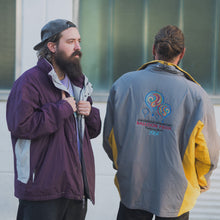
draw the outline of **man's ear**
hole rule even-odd
[[[152,50],[153,55],[154,57],[156,53],[155,50],[155,46],[154,44]]]
[[[52,42],[48,42],[47,45],[48,49],[53,53],[57,52],[56,51],[56,43]]]
[[[187,48],[184,48],[180,55],[180,60],[184,57],[186,49]]]

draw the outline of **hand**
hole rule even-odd
[[[89,115],[91,111],[91,105],[89,101],[79,101],[77,105],[77,110],[78,114],[85,115],[85,116],[89,116]]]
[[[61,91],[62,96],[62,100],[64,100],[68,102],[71,106],[74,112],[78,111],[77,110],[75,99],[72,97],[66,97],[66,95],[64,91]]]

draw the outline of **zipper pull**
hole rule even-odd
[[[32,176],[32,181],[34,184],[35,178],[35,171],[34,169]]]
[[[83,207],[82,207],[84,210],[85,206],[85,202],[86,204],[85,197],[84,195],[83,198]]]

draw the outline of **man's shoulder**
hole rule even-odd
[[[48,74],[52,69],[51,65],[45,60],[43,59],[39,59],[41,60],[38,60],[37,64],[34,66],[25,71],[18,79],[21,78],[23,80],[27,79],[30,80],[35,80],[40,77],[45,74]]]
[[[186,79],[186,81],[188,85],[188,89],[191,93],[192,94],[196,96],[207,97],[208,97],[208,95],[204,88],[202,87],[203,86],[192,81]]]
[[[188,96],[187,100],[189,100],[193,108],[198,109],[198,110],[204,112],[202,113],[208,112],[208,109],[213,108],[213,105],[210,98],[208,94],[202,86],[198,84],[196,84],[190,81],[188,81],[188,86],[187,91],[188,89],[187,98]]]
[[[36,85],[35,86],[45,82],[46,78],[47,76],[48,78],[48,73],[49,71],[44,68],[41,68],[38,64],[30,68],[20,75],[15,81],[12,88],[12,92],[14,90],[16,91],[26,87],[28,87],[32,85]]]
[[[131,72],[127,72],[120,76],[115,82],[115,84],[125,83],[124,82],[126,81],[127,84],[130,80],[132,82],[133,79],[137,77],[137,75],[141,72],[139,71],[129,71]]]
[[[19,77],[15,82],[15,84],[23,84],[23,85],[27,83],[33,82],[38,78],[41,73],[37,67],[38,66],[34,66],[27,70],[20,76]]]

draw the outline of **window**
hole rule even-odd
[[[178,1],[174,0],[142,0],[138,1],[128,0],[122,0],[118,1],[112,0],[94,0],[92,1],[80,1],[80,14],[79,25],[82,41],[82,49],[83,55],[82,62],[83,70],[94,85],[95,91],[102,92],[108,92],[113,82],[123,74],[129,71],[135,70],[144,63],[152,60],[152,46],[155,34],[164,26],[170,24],[180,27],[183,31],[185,36],[186,54],[180,66],[192,75],[206,90],[209,94],[216,95],[220,95],[220,42],[219,38],[220,22],[220,2],[217,0],[212,1],[206,0],[182,0]]]
[[[1,0],[0,5],[0,21],[1,19],[0,26],[1,33],[0,38],[0,46],[1,50],[0,55],[0,89],[10,89],[14,81],[15,75],[15,28],[16,18],[15,20],[16,12],[15,14],[16,8],[16,1],[10,0]]]
[[[186,54],[183,60],[183,66],[188,72],[192,74],[197,81],[205,88],[208,93],[213,94],[220,94],[219,86],[218,86],[220,78],[220,73],[219,68],[217,68],[218,59],[218,55],[220,51],[219,43],[217,38],[217,34],[219,37],[219,16],[217,20],[217,14],[220,13],[219,1],[198,0],[200,1],[184,1],[183,12],[184,10],[184,30],[186,41]],[[218,28],[215,26],[218,25]]]

